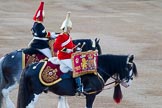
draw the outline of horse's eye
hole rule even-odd
[[[127,64],[127,69],[130,70],[134,67],[133,66],[132,64]]]

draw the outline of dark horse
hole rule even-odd
[[[26,49],[17,50],[5,55],[5,56],[0,59],[0,108],[1,108],[3,100],[2,102],[3,97],[4,98],[6,105],[7,108],[14,108],[14,104],[12,102],[9,97],[9,93],[15,88],[17,87],[17,84],[19,84],[20,76],[21,73],[23,69],[22,66],[22,57],[23,53],[27,54],[31,53],[31,49],[30,48],[26,48]],[[98,53],[101,54],[101,48],[99,44],[99,40],[96,38],[95,40],[87,39],[77,39],[72,41],[77,45],[79,42],[80,44],[81,45],[77,47],[82,47],[82,51],[94,50],[98,50]],[[43,54],[35,50],[35,52],[33,53],[32,51],[32,54],[36,53],[39,53],[44,56]],[[83,45],[84,43],[84,47]]]
[[[91,88],[92,89],[88,92],[83,92],[86,97],[86,108],[92,108],[93,103],[95,99],[96,95],[102,91],[105,83],[110,77],[116,80],[116,83],[118,83],[126,87],[128,87],[130,83],[133,78],[133,76],[137,76],[137,72],[135,63],[133,62],[134,56],[132,55],[111,55],[105,54],[107,55],[99,55],[98,58],[98,65],[97,72],[98,70],[98,75],[91,74],[87,74],[82,76],[82,81],[85,89]],[[50,86],[46,86],[40,82],[39,77],[39,73],[41,69],[44,62],[38,62],[40,63],[36,63],[32,64],[25,68],[23,72],[20,80],[18,97],[17,104],[17,108],[34,108],[33,102],[34,103],[35,103],[37,96],[43,92],[48,87],[49,91],[58,95],[65,96],[74,96],[76,93],[76,88],[73,77],[67,78],[66,78],[55,84]],[[67,108],[66,106],[64,107],[58,107],[61,108]]]

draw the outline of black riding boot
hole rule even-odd
[[[76,79],[75,77],[75,81],[77,85],[77,91],[79,94],[80,95],[83,91],[83,84],[81,82],[81,77],[77,77]]]

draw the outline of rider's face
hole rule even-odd
[[[67,27],[67,33],[71,33],[69,32],[73,29],[71,27]]]

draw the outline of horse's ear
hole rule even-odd
[[[128,59],[128,63],[132,63],[134,59],[134,55],[129,55]]]
[[[100,39],[95,38],[95,42],[98,43],[99,43]]]

